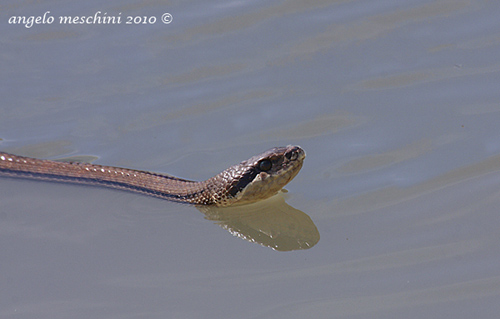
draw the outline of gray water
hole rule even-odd
[[[27,156],[55,159],[77,156],[101,164],[164,172],[195,180],[205,179],[238,162],[276,145],[299,144],[308,152],[303,169],[276,201],[249,212],[206,212],[154,198],[102,188],[0,178],[0,318],[497,318],[500,311],[500,124],[500,5],[495,1],[288,1],[274,2],[252,1],[129,1],[87,2],[6,0],[0,7],[0,150]],[[122,19],[121,24],[61,24],[58,17],[93,16],[99,11]],[[29,25],[9,23],[11,17],[42,16],[48,10],[55,22]],[[155,17],[155,24],[126,25],[126,16]],[[164,12],[172,14],[171,24],[160,22]]]

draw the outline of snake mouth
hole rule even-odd
[[[276,176],[269,176],[272,178],[277,180],[273,183],[276,183],[276,187],[282,186],[276,191],[278,191],[289,182],[297,175],[301,168],[304,160],[306,156],[305,151],[299,146],[288,145],[284,152],[282,166],[281,170],[280,168],[274,175]]]

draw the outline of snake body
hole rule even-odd
[[[60,162],[49,160],[37,159],[0,152],[0,176],[19,177],[43,180],[105,186],[111,188],[122,189],[162,198],[176,202],[200,205],[226,206],[254,202],[274,195],[296,176],[302,166],[305,155],[304,150],[298,146],[290,146],[283,147],[275,147],[227,169],[205,181],[193,181],[180,178],[169,175],[116,167],[74,162]]]

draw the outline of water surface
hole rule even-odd
[[[1,265],[0,316],[8,318],[435,318],[495,318],[500,312],[500,250],[498,244],[500,190],[500,64],[498,58],[500,42],[500,7],[493,1],[343,1],[238,2],[87,2],[78,4],[62,1],[27,2],[9,1],[2,5],[1,22],[0,150],[53,160],[77,155],[101,164],[164,172],[191,179],[203,179],[275,145],[299,144],[308,152],[303,170],[288,187],[284,199],[293,217],[282,223],[283,214],[263,222],[259,211],[244,215],[205,214],[192,207],[120,191],[4,178],[0,179],[0,247]],[[166,11],[174,16],[171,24],[135,25],[14,25],[7,23],[10,16],[43,15],[48,10],[52,15],[89,16],[98,12],[160,18]],[[244,240],[240,234],[253,229],[248,238],[287,233],[301,234],[295,243],[311,243],[282,251],[265,240]],[[307,232],[296,231],[305,220]],[[314,233],[311,222],[320,237],[301,236]]]

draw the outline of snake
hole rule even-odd
[[[275,147],[230,167],[218,174],[204,181],[194,181],[176,177],[168,174],[78,162],[65,162],[21,156],[0,152],[0,176],[26,178],[40,180],[102,186],[135,192],[165,199],[174,202],[198,205],[224,206],[247,204],[269,198],[277,193],[298,174],[305,158],[305,151],[299,146],[290,145],[283,147]]]

